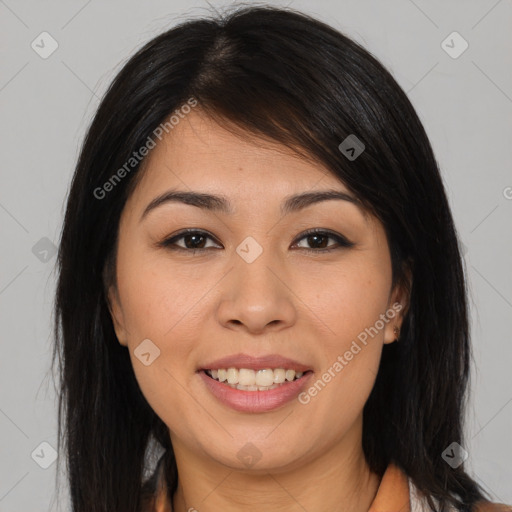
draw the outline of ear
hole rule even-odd
[[[112,319],[115,332],[119,342],[122,346],[127,346],[127,330],[125,324],[124,314],[120,303],[118,293],[116,287],[113,285],[111,285],[108,290],[108,303],[110,314]]]
[[[400,336],[400,332],[396,332],[395,328],[401,329],[404,317],[409,308],[410,295],[410,291],[412,283],[412,273],[410,268],[408,265],[404,272],[404,279],[396,284],[391,293],[386,314],[389,320],[387,322],[384,331],[384,343],[389,344],[395,342]]]

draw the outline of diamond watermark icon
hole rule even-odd
[[[50,57],[57,49],[59,45],[57,41],[47,32],[43,31],[31,42],[31,47],[42,59],[46,59]]]
[[[136,347],[134,351],[134,355],[146,366],[151,365],[160,355],[160,349],[149,339],[145,339]]]
[[[237,457],[246,467],[250,468],[255,464],[261,459],[262,455],[261,451],[252,443],[248,442],[237,452]]]
[[[338,147],[340,151],[348,160],[353,161],[365,150],[365,145],[355,134],[351,134],[342,141]]]
[[[57,251],[57,247],[53,243],[53,242],[46,237],[42,237],[32,248],[32,252],[41,262],[46,263],[55,255]]]
[[[442,457],[451,467],[455,469],[461,465],[468,457],[468,452],[465,451],[463,447],[456,442],[452,442],[442,453]]]
[[[35,448],[31,454],[31,458],[43,469],[49,468],[57,458],[57,452],[48,442],[44,441]]]
[[[469,46],[468,42],[458,33],[458,32],[454,31],[446,37],[441,43],[441,47],[451,58],[456,59],[460,57],[466,50]]]
[[[252,263],[262,254],[263,250],[262,246],[252,237],[250,236],[246,238],[237,246],[236,251],[247,263]]]

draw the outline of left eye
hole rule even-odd
[[[306,240],[307,243],[313,245],[315,249],[305,247],[306,250],[315,252],[330,251],[334,249],[353,246],[354,244],[341,235],[330,232],[317,230],[313,230],[306,233],[299,238],[299,240]],[[338,243],[326,246],[326,244],[329,239],[335,240]]]
[[[206,232],[198,230],[186,230],[158,244],[172,250],[181,250],[190,252],[203,251],[214,248],[221,248],[210,234]],[[300,241],[305,240],[307,244],[312,245],[314,248],[299,246],[297,241],[294,245],[300,249],[304,249],[309,252],[328,252],[336,249],[352,247],[355,244],[348,240],[343,236],[333,232],[318,230],[312,230],[305,233],[296,240]],[[325,245],[329,239],[335,240],[335,244]],[[213,246],[206,246],[208,240],[216,242]],[[183,245],[176,243],[183,240]]]

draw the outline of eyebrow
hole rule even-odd
[[[164,204],[175,202],[182,203],[203,209],[228,214],[233,214],[233,209],[229,199],[224,196],[198,192],[174,190],[170,190],[153,199],[147,206],[141,216],[140,221],[142,221],[151,211]],[[360,200],[346,192],[332,189],[302,193],[286,197],[281,206],[281,214],[286,215],[303,209],[311,205],[328,200],[341,200],[349,202],[357,206],[366,217],[366,213]]]

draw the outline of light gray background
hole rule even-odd
[[[41,442],[57,447],[55,393],[49,371],[51,348],[51,317],[55,256],[31,248],[44,236],[58,244],[64,201],[85,129],[111,79],[134,50],[158,33],[189,16],[205,15],[211,8],[205,1],[36,1],[0,0],[0,138],[2,150],[0,192],[1,259],[0,274],[1,350],[0,395],[0,512],[55,511],[55,462],[44,470],[38,463],[50,462],[51,450]],[[471,297],[473,338],[476,367],[472,383],[473,392],[468,421],[467,465],[496,501],[512,503],[512,343],[511,334],[512,322],[512,200],[511,143],[512,85],[511,46],[512,6],[510,0],[461,1],[379,0],[349,1],[317,0],[269,3],[292,6],[321,18],[360,42],[388,67],[410,98],[426,128],[442,170],[459,233],[467,249],[465,256]],[[49,58],[43,60],[30,46],[42,31],[48,31],[60,46]],[[470,44],[467,50],[456,59],[447,54],[440,43],[455,30]],[[230,2],[210,2],[215,7],[229,6]],[[59,509],[67,510],[63,499]]]

